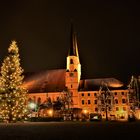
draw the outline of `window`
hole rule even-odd
[[[123,107],[123,111],[126,111],[126,107]]]
[[[97,100],[94,100],[94,104],[97,104]]]
[[[120,108],[116,107],[116,111],[119,111],[119,109]]]
[[[90,96],[90,93],[88,93],[88,96]]]
[[[94,94],[95,98],[97,95],[95,92]]]
[[[111,107],[108,107],[108,110],[111,111]]]
[[[111,100],[109,99],[107,100],[108,104],[111,104]]]
[[[30,97],[28,100],[29,103],[33,101],[32,100]]]
[[[40,106],[41,102],[41,100],[40,96],[37,100],[37,102]]]
[[[101,100],[101,104],[104,104],[104,100]]]
[[[117,92],[113,93],[116,95],[117,95]]]
[[[115,99],[115,104],[118,104],[118,99]]]
[[[124,95],[124,92],[122,92],[122,95]]]
[[[91,104],[91,102],[92,101],[88,100],[88,104]]]
[[[133,103],[133,100],[131,99],[128,100],[130,101],[128,102]]]
[[[98,108],[95,108],[96,113],[98,110]]]
[[[70,64],[73,64],[73,59],[70,59]]]
[[[71,73],[69,74],[71,78],[74,74],[72,73]]]
[[[126,99],[122,99],[122,103],[126,103]]]
[[[80,94],[83,96],[84,96],[84,93]]]
[[[71,84],[71,89],[73,87]]]
[[[105,109],[103,108],[100,110],[105,111]]]
[[[84,105],[84,100],[82,100],[82,105]]]

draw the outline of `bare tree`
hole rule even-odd
[[[112,110],[113,109],[113,105],[114,99],[113,95],[109,89],[106,83],[102,82],[101,86],[100,87],[98,97],[97,95],[98,101],[97,99],[98,112],[102,114],[103,113],[105,112],[106,120],[107,122],[108,120],[108,112]]]

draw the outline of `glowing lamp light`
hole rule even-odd
[[[48,115],[51,116],[53,115],[53,110],[51,109],[52,110],[48,110]]]
[[[83,109],[83,113],[86,114],[89,112],[85,109],[84,111]]]
[[[30,109],[35,109],[37,105],[34,103],[30,103],[29,106]]]

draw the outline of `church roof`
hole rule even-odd
[[[106,86],[111,90],[126,89],[125,85],[120,81],[114,78],[100,78],[98,79],[90,79],[80,80],[79,91],[86,91],[99,90],[100,88],[100,86],[108,85]]]
[[[50,70],[34,73],[30,73],[26,75],[25,74],[25,79],[23,85],[25,87],[28,89],[29,93],[33,93],[50,92],[59,92],[64,90],[65,88],[65,69],[57,69],[55,70]],[[100,86],[104,83],[107,84],[107,85],[110,90],[115,89],[125,89],[124,84],[118,80],[114,78],[103,78],[101,79],[90,79],[80,80],[79,89],[79,91],[92,91],[99,90]]]
[[[27,74],[25,74],[25,77],[23,85],[25,87],[28,89],[29,93],[34,93],[47,92],[51,92],[62,91],[65,87],[65,69],[57,69],[55,70],[48,70],[40,72],[33,73]]]
[[[77,43],[77,38],[76,33],[73,28],[73,25],[71,25],[71,29],[70,40],[70,47],[69,51],[68,56],[78,56],[78,52]]]

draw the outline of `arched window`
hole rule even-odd
[[[70,64],[73,64],[73,59],[70,59]]]
[[[28,100],[28,103],[31,103],[32,101],[32,99],[30,97]]]
[[[41,99],[40,96],[37,100],[37,104],[41,104]]]

